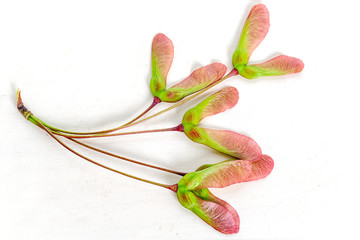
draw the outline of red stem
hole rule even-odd
[[[40,126],[53,138],[65,148],[71,152],[84,159],[96,165],[111,171],[115,172],[124,176],[138,180],[144,182],[154,185],[158,186],[174,191],[174,186],[177,184],[173,185],[168,185],[160,183],[155,182],[137,177],[120,171],[114,169],[101,164],[95,161],[88,158],[72,149],[64,143],[59,139],[49,130],[40,122],[35,119],[33,120]]]
[[[183,126],[180,124],[181,125],[174,127],[161,129],[149,130],[138,131],[130,132],[119,133],[107,134],[86,135],[78,135],[62,134],[57,132],[53,132],[54,134],[69,138],[82,138],[80,139],[87,138],[93,138],[108,137],[115,136],[128,135],[146,133],[162,132],[173,131],[181,131],[179,126]]]
[[[89,145],[76,140],[72,138],[67,138],[70,140],[80,145],[95,151],[111,156],[117,158],[133,163],[148,167],[163,171],[164,171],[182,176],[186,175],[186,173],[176,171],[168,169],[155,166],[141,162],[137,161],[127,158],[99,149]]]

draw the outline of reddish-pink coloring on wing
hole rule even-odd
[[[267,155],[263,155],[260,160],[256,162],[252,162],[252,169],[251,173],[246,181],[252,181],[264,178],[270,174],[274,167],[274,163],[273,159],[269,156]]]
[[[209,97],[211,99],[207,104],[201,111],[201,114],[200,121],[206,117],[217,114],[223,112],[228,109],[230,109],[236,105],[238,101],[239,97],[239,95],[238,90],[234,87],[226,87]]]
[[[204,87],[202,86],[206,86],[210,85],[220,79],[225,75],[227,69],[226,66],[220,63],[213,63],[211,64],[197,69],[191,73],[191,75],[179,83],[175,85],[170,88],[175,88],[187,90],[189,89],[198,87],[200,89]]]
[[[172,42],[168,37],[161,33],[158,33],[154,38],[152,44],[152,57],[154,62],[154,59],[156,63],[159,71],[159,73],[164,81],[166,82],[167,76],[168,73],[172,64],[173,59],[174,55],[174,47]]]
[[[202,209],[209,219],[210,223],[209,224],[217,230],[225,234],[233,234],[239,231],[240,220],[238,215],[235,209],[231,205],[215,196],[209,191],[208,192],[206,201],[199,199],[198,203],[200,208]]]
[[[212,166],[202,171],[202,176],[200,184],[195,189],[204,188],[222,188],[234,184],[246,181],[251,173],[252,165],[250,161],[242,160],[228,160]]]
[[[252,53],[256,48],[260,44],[267,34],[269,30],[270,24],[269,17],[269,13],[265,5],[261,4],[257,4],[252,8],[246,21],[244,27],[243,34],[245,34],[244,38],[246,46],[247,58],[242,60],[247,62],[250,57]]]
[[[209,138],[217,144],[212,147],[222,152],[231,156],[239,159],[253,161],[257,161],[261,159],[262,153],[260,146],[251,138],[241,134],[232,131],[224,130],[216,130],[212,129],[202,128]],[[217,149],[218,148],[224,148],[222,149]]]
[[[251,65],[257,67],[262,71],[266,73],[267,72],[268,72],[275,75],[280,75],[292,73],[298,73],[302,71],[304,67],[303,63],[300,59],[284,55],[280,55],[263,63]]]

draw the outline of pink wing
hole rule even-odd
[[[270,156],[264,155],[263,155],[261,159],[261,160],[252,163],[252,169],[251,173],[246,181],[252,181],[264,178],[270,174],[273,169],[274,165],[274,161],[273,160]]]
[[[232,131],[224,130],[215,130],[206,128],[194,127],[190,129],[184,129],[184,133],[193,141],[203,144],[212,148],[218,151],[228,155],[239,159],[253,161],[257,161],[261,159],[262,153],[261,149],[257,143],[251,138],[241,134]]]
[[[192,177],[190,186],[194,187],[194,189],[207,188],[222,188],[234,184],[243,182],[247,180],[252,170],[252,166],[250,161],[242,160],[229,160],[216,164],[214,164],[200,171],[196,172]],[[202,181],[198,181],[199,178]]]
[[[220,79],[225,75],[226,71],[226,66],[220,63],[215,63],[202,67],[192,72],[191,75],[179,83],[173,86],[166,90],[166,91],[162,97],[162,101],[171,102],[178,101],[185,97],[206,87],[212,84]]]
[[[159,33],[154,38],[152,44],[152,77],[150,82],[150,86],[152,93],[156,96],[159,91],[166,89],[166,82],[168,73],[172,64],[174,53],[174,49],[172,41],[168,37],[163,34]]]
[[[239,230],[240,219],[235,209],[230,205],[226,202],[216,197],[207,189],[198,189],[200,190],[188,191],[178,191],[177,193],[179,201],[184,207],[192,211],[199,217],[215,229],[220,232],[226,234],[233,234],[238,232]]]
[[[211,140],[217,143],[219,150],[223,149],[225,153],[236,158],[245,160],[254,161],[258,161],[262,155],[261,149],[257,143],[251,138],[241,134],[232,131],[224,130],[217,130],[202,128]]]
[[[234,67],[238,69],[245,64],[247,64],[248,60],[255,49],[261,42],[265,37],[268,32],[270,26],[269,17],[269,13],[265,5],[261,4],[257,4],[252,8],[246,21],[244,25],[242,33],[236,50],[233,55],[233,63]]]
[[[276,76],[294,73],[298,73],[302,71],[304,67],[303,62],[299,59],[283,55],[280,55],[263,63],[251,65],[246,66],[242,72],[239,72],[239,74],[248,79],[252,79],[263,76]]]
[[[220,113],[235,106],[239,98],[239,94],[236,88],[232,87],[226,87],[221,90],[213,94],[204,100],[196,106],[186,112],[183,118],[183,123],[191,123],[194,125],[198,124],[200,121],[206,117]]]
[[[261,159],[256,162],[252,162],[245,160],[229,160],[215,164],[201,166],[197,171],[184,176],[183,181],[187,183],[188,188],[194,189],[209,188],[220,188],[228,186],[234,184],[244,182],[252,181],[264,178],[270,174],[273,169],[274,165],[272,158],[264,154]]]

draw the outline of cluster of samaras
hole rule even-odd
[[[226,234],[238,233],[240,221],[236,210],[224,201],[216,197],[210,192],[208,188],[221,188],[237,183],[251,181],[264,178],[272,171],[274,164],[272,158],[262,153],[261,149],[253,139],[238,133],[226,130],[216,130],[202,127],[199,123],[206,117],[220,113],[235,106],[239,97],[237,89],[233,87],[226,87],[208,97],[196,106],[190,109],[184,114],[182,122],[176,127],[163,130],[183,132],[192,141],[203,144],[231,157],[229,160],[215,164],[203,165],[193,172],[183,173],[156,167],[158,169],[174,173],[183,176],[177,184],[165,185],[138,178],[104,166],[82,155],[78,154],[60,140],[59,136],[72,140],[88,148],[110,155],[106,152],[90,146],[73,139],[78,138],[102,137],[129,134],[125,133],[109,134],[117,130],[134,125],[144,120],[139,120],[143,115],[160,102],[175,102],[179,105],[189,100],[228,78],[237,75],[250,79],[266,76],[276,76],[300,72],[304,68],[301,60],[289,56],[281,55],[260,64],[248,64],[251,54],[265,37],[269,28],[269,14],[267,8],[259,3],[252,8],[246,21],[237,47],[232,57],[233,69],[226,75],[227,67],[220,63],[213,63],[192,72],[190,76],[170,88],[166,88],[167,76],[173,60],[174,50],[171,40],[163,34],[156,35],[152,44],[152,77],[150,81],[150,88],[154,98],[153,102],[145,112],[136,118],[118,128],[96,132],[86,133],[71,132],[54,128],[38,119],[24,107],[19,92],[18,99],[18,109],[26,118],[46,131],[66,148],[87,160],[98,165],[126,176],[167,188],[175,192],[181,205],[192,211],[203,220],[217,230]],[[147,166],[154,167],[150,165],[131,160],[130,161]],[[130,160],[117,156],[125,160]]]

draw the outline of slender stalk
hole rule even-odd
[[[182,176],[186,175],[186,173],[172,170],[148,164],[134,160],[117,155],[94,147],[76,140],[73,138],[91,138],[95,136],[82,136],[74,135],[74,136],[62,134],[55,132],[53,132],[53,134],[65,137],[70,140],[80,145],[98,152],[117,158],[130,162],[148,167],[156,169],[175,174]],[[110,134],[106,135],[96,136],[94,137],[105,137],[110,136],[123,135],[141,133],[157,132],[168,131],[173,131],[177,130],[177,127],[173,128],[169,128],[169,130],[163,129],[159,130],[143,131],[129,133],[117,134]],[[37,122],[33,120],[32,122],[36,122],[34,123],[41,128],[43,128],[41,126],[36,123]],[[32,116],[28,119],[31,121],[33,116]]]
[[[153,101],[152,103],[145,111],[135,118],[127,123],[117,128],[111,129],[111,132],[114,131],[118,130],[125,127],[126,126],[134,122],[143,116],[148,112],[155,106],[159,103],[161,102],[160,98],[159,98],[155,96]],[[108,131],[101,131],[98,133],[106,132]]]
[[[62,134],[52,132],[54,133],[52,134],[59,135],[65,137],[70,140],[80,145],[98,152],[117,158],[130,162],[148,167],[160,170],[171,173],[176,174],[182,176],[186,175],[186,173],[181,172],[168,169],[148,164],[131,159],[120,156],[94,147],[69,137]],[[39,127],[42,128],[36,121],[38,121],[44,125],[45,126],[42,121],[36,118],[36,120],[33,120],[34,116],[32,116],[34,115],[30,116],[28,120],[29,120]]]
[[[89,145],[81,142],[72,138],[67,138],[70,140],[80,145],[93,150],[110,156],[124,160],[130,162],[148,167],[171,173],[176,174],[182,176],[186,175],[186,173],[176,171],[168,169],[155,166],[137,161],[127,158],[99,149]]]
[[[108,134],[104,134],[84,135],[75,135],[65,134],[57,132],[53,132],[54,134],[68,138],[95,138],[108,137],[125,135],[129,135],[145,133],[163,132],[172,131],[181,131],[179,130],[180,128],[179,126],[168,128],[161,129],[149,130],[138,131],[128,132]]]
[[[115,128],[100,131],[88,132],[73,132],[59,129],[43,123],[46,127],[50,129],[54,132],[57,132],[60,136],[62,131],[62,133],[67,133],[77,135],[93,135],[113,132],[122,129],[135,125],[155,117],[160,115],[177,107],[191,100],[216,85],[231,77],[238,75],[238,71],[234,68],[225,76],[219,80],[205,88],[199,91],[179,102],[175,104],[170,107],[165,109],[150,116],[142,119],[138,120],[140,118],[151,109],[161,101],[155,97],[153,103],[141,114],[137,117],[127,123]],[[155,101],[160,101],[158,102]]]
[[[43,125],[55,132],[60,133],[57,135],[62,135],[61,133],[81,135],[94,135],[107,133],[122,129],[123,128],[124,128],[128,125],[134,122],[143,116],[147,113],[154,107],[159,103],[162,101],[157,97],[154,97],[154,99],[150,106],[139,115],[130,121],[118,127],[111,129],[99,131],[89,132],[81,132],[69,131],[56,128],[49,125],[41,121]]]
[[[71,152],[84,159],[96,165],[111,171],[115,172],[124,176],[138,180],[144,182],[161,187],[174,191],[174,185],[168,185],[152,181],[138,177],[119,171],[109,167],[101,164],[77,152],[68,146],[57,137],[48,129],[40,122],[35,119],[33,120],[40,126],[53,138],[65,148]]]

